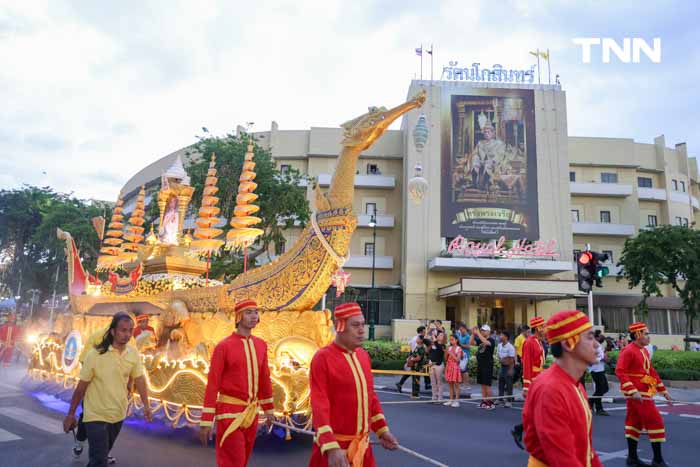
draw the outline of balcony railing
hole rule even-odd
[[[394,216],[382,215],[377,215],[376,220],[377,228],[393,228],[395,224],[395,220]],[[361,214],[357,216],[358,220],[358,226],[363,227],[370,227],[369,224],[372,216],[368,214]]]
[[[635,233],[635,226],[629,224],[597,223],[573,222],[572,225],[572,232],[576,235],[594,235],[617,236],[633,236]]]
[[[633,191],[632,185],[619,184],[615,183],[588,183],[570,182],[570,191],[571,195],[586,196],[599,196],[622,197],[626,197],[631,195]]]
[[[666,191],[664,189],[652,188],[646,188],[638,187],[637,192],[638,190],[638,197],[640,200],[663,201],[667,199]]]
[[[391,175],[355,175],[355,188],[370,188],[393,189],[396,185],[395,177]],[[332,175],[323,173],[318,175],[318,182],[321,187],[326,187],[330,185]]]
[[[351,255],[349,260],[344,264],[344,268],[357,269],[372,269],[372,256],[370,255],[363,256],[357,255]],[[393,256],[381,256],[377,255],[375,258],[375,269],[393,269]]]

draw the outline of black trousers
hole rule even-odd
[[[401,386],[410,378],[410,375],[403,375],[400,380],[398,384]],[[430,376],[425,376],[424,379],[426,389],[430,388],[431,386]]]
[[[595,407],[595,410],[598,412],[603,410],[602,401],[601,397],[609,391],[609,387],[607,379],[604,371],[600,372],[590,372],[595,385],[595,391],[593,395],[595,398],[589,400],[591,407]]]
[[[97,421],[93,422],[88,422],[84,423],[89,445],[89,462],[88,467],[108,467],[108,455],[114,444],[120,431],[123,421],[115,423],[111,423]]]

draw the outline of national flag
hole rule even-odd
[[[421,56],[422,56],[423,52],[423,50],[422,46],[420,47],[415,49],[415,51],[416,55]]]
[[[530,51],[529,54],[534,55],[532,56],[538,57],[538,56],[548,61],[549,59],[549,52],[541,51],[543,52],[535,51]]]

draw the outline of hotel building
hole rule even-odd
[[[669,149],[663,136],[656,137],[651,145],[627,139],[568,136],[566,95],[559,85],[536,85],[489,82],[441,81],[413,81],[407,93],[409,98],[424,89],[428,94],[424,107],[404,116],[400,129],[387,131],[358,161],[354,205],[358,221],[345,271],[351,273],[350,292],[366,310],[369,298],[378,300],[377,335],[403,339],[413,334],[418,324],[434,318],[471,325],[485,322],[498,329],[512,329],[536,315],[547,317],[559,310],[577,307],[587,311],[587,297],[577,290],[575,255],[589,244],[593,251],[609,253],[611,275],[604,279],[604,288],[594,288],[593,321],[611,334],[624,331],[633,320],[643,318],[634,311],[642,296],[638,289],[629,289],[616,266],[626,240],[642,230],[664,224],[695,226],[700,217],[697,159],[689,157],[684,142]],[[274,121],[269,131],[255,132],[257,143],[270,151],[280,171],[295,168],[309,177],[308,197],[311,201],[313,182],[327,190],[337,160],[343,131],[339,128],[311,128],[307,130],[280,130]],[[650,311],[646,318],[659,348],[681,343],[686,324],[681,302],[667,286],[663,298],[649,299]],[[126,212],[142,184],[157,187],[162,171],[180,155],[187,165],[187,147],[158,160],[135,175],[124,187]],[[429,192],[419,204],[407,195],[416,164],[421,164]],[[296,228],[286,231],[286,245],[295,241],[302,229]],[[320,306],[333,307],[336,302],[333,288]]]

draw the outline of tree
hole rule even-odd
[[[698,315],[700,304],[700,231],[681,226],[661,226],[656,228],[642,231],[634,238],[627,239],[618,266],[622,267],[621,273],[628,282],[630,289],[641,285],[643,298],[640,304],[642,310],[647,311],[646,299],[651,296],[663,296],[660,285],[668,284],[682,300],[687,320],[686,325],[686,337],[693,332],[692,322]],[[686,350],[690,347],[686,338]]]
[[[277,248],[284,239],[283,230],[296,226],[304,227],[309,220],[310,212],[306,195],[306,188],[300,185],[305,178],[299,171],[291,169],[282,174],[276,169],[270,153],[256,144],[254,148],[254,157],[258,199],[255,203],[260,206],[260,211],[255,215],[261,218],[262,222],[256,226],[265,232],[248,252],[249,264],[254,264],[254,259],[267,252],[272,244]],[[202,137],[193,149],[202,156],[186,168],[195,192],[191,204],[191,214],[195,216],[201,203],[202,191],[211,155],[215,152],[218,182],[220,217],[227,220],[231,218],[236,202],[239,179],[248,142],[248,135],[244,134],[240,136],[230,134],[223,137]],[[239,255],[234,253],[233,257],[223,255],[213,258],[211,273],[213,277],[225,276],[228,281],[242,271],[242,261],[236,259]],[[227,224],[223,228],[224,232],[222,238],[231,227]]]

